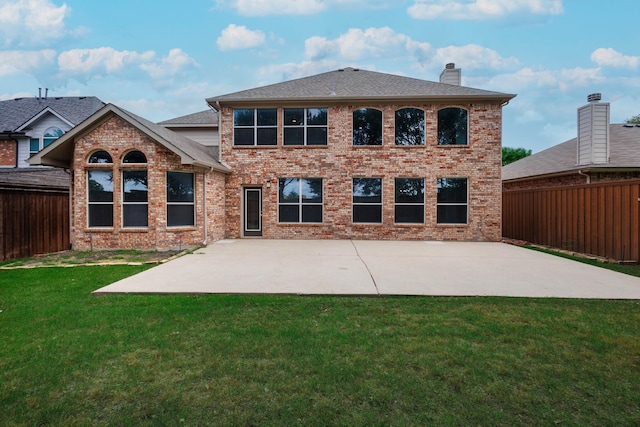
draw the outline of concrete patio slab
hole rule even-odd
[[[630,276],[527,249],[500,243],[400,241],[296,240],[275,240],[246,239],[219,241],[199,250],[97,290],[96,294],[121,293],[169,293],[280,294],[384,295],[495,296],[615,299],[640,299],[640,278]]]

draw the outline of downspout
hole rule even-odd
[[[206,172],[203,172],[203,204],[204,220],[203,219],[204,226],[204,240],[203,245],[207,247],[208,241],[208,225],[207,221],[208,215],[207,211],[206,196],[207,195],[206,188]],[[211,168],[209,172],[211,172],[213,168]]]
[[[74,179],[73,172],[68,169],[63,169],[65,173],[69,175],[69,229],[69,251],[73,248],[72,244],[73,238],[72,240],[73,220],[74,217],[73,212],[73,199],[72,195],[73,193]]]
[[[580,169],[579,171],[578,169],[578,174],[582,176],[586,177],[586,184],[591,184],[591,178],[589,174],[584,172]]]

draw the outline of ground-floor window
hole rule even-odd
[[[395,178],[395,223],[424,223],[425,213],[424,178]]]
[[[437,183],[437,223],[442,224],[466,224],[468,221],[468,178],[438,178]]]
[[[113,227],[113,195],[114,191],[113,184],[113,172],[110,170],[87,170],[88,190],[88,227]]]
[[[323,180],[320,178],[279,178],[279,196],[278,201],[279,223],[322,223],[323,219]]]
[[[353,204],[353,217],[352,219],[354,223],[382,223],[382,178],[353,178],[352,202]]]
[[[124,227],[148,227],[148,191],[147,170],[126,170],[122,172],[123,180],[122,219]]]
[[[194,174],[185,172],[167,172],[167,227],[174,227],[195,226],[195,191]]]

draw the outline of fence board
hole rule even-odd
[[[533,243],[619,260],[640,262],[640,179],[616,182],[598,183],[567,187],[515,190],[504,190],[503,195],[503,237],[523,240]]]

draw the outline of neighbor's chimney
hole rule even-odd
[[[577,161],[578,165],[600,164],[605,164],[609,162],[609,136],[610,104],[598,102],[602,99],[600,92],[588,95],[588,104],[583,106],[578,109],[577,125],[578,126],[577,149]]]
[[[39,91],[38,100],[40,100],[42,96],[42,88],[39,88]]]
[[[455,68],[455,63],[447,63],[445,68],[440,75],[440,83],[442,83],[461,86],[461,68]]]
[[[48,90],[50,89],[46,88],[45,89],[45,100],[49,99],[48,98]]]

